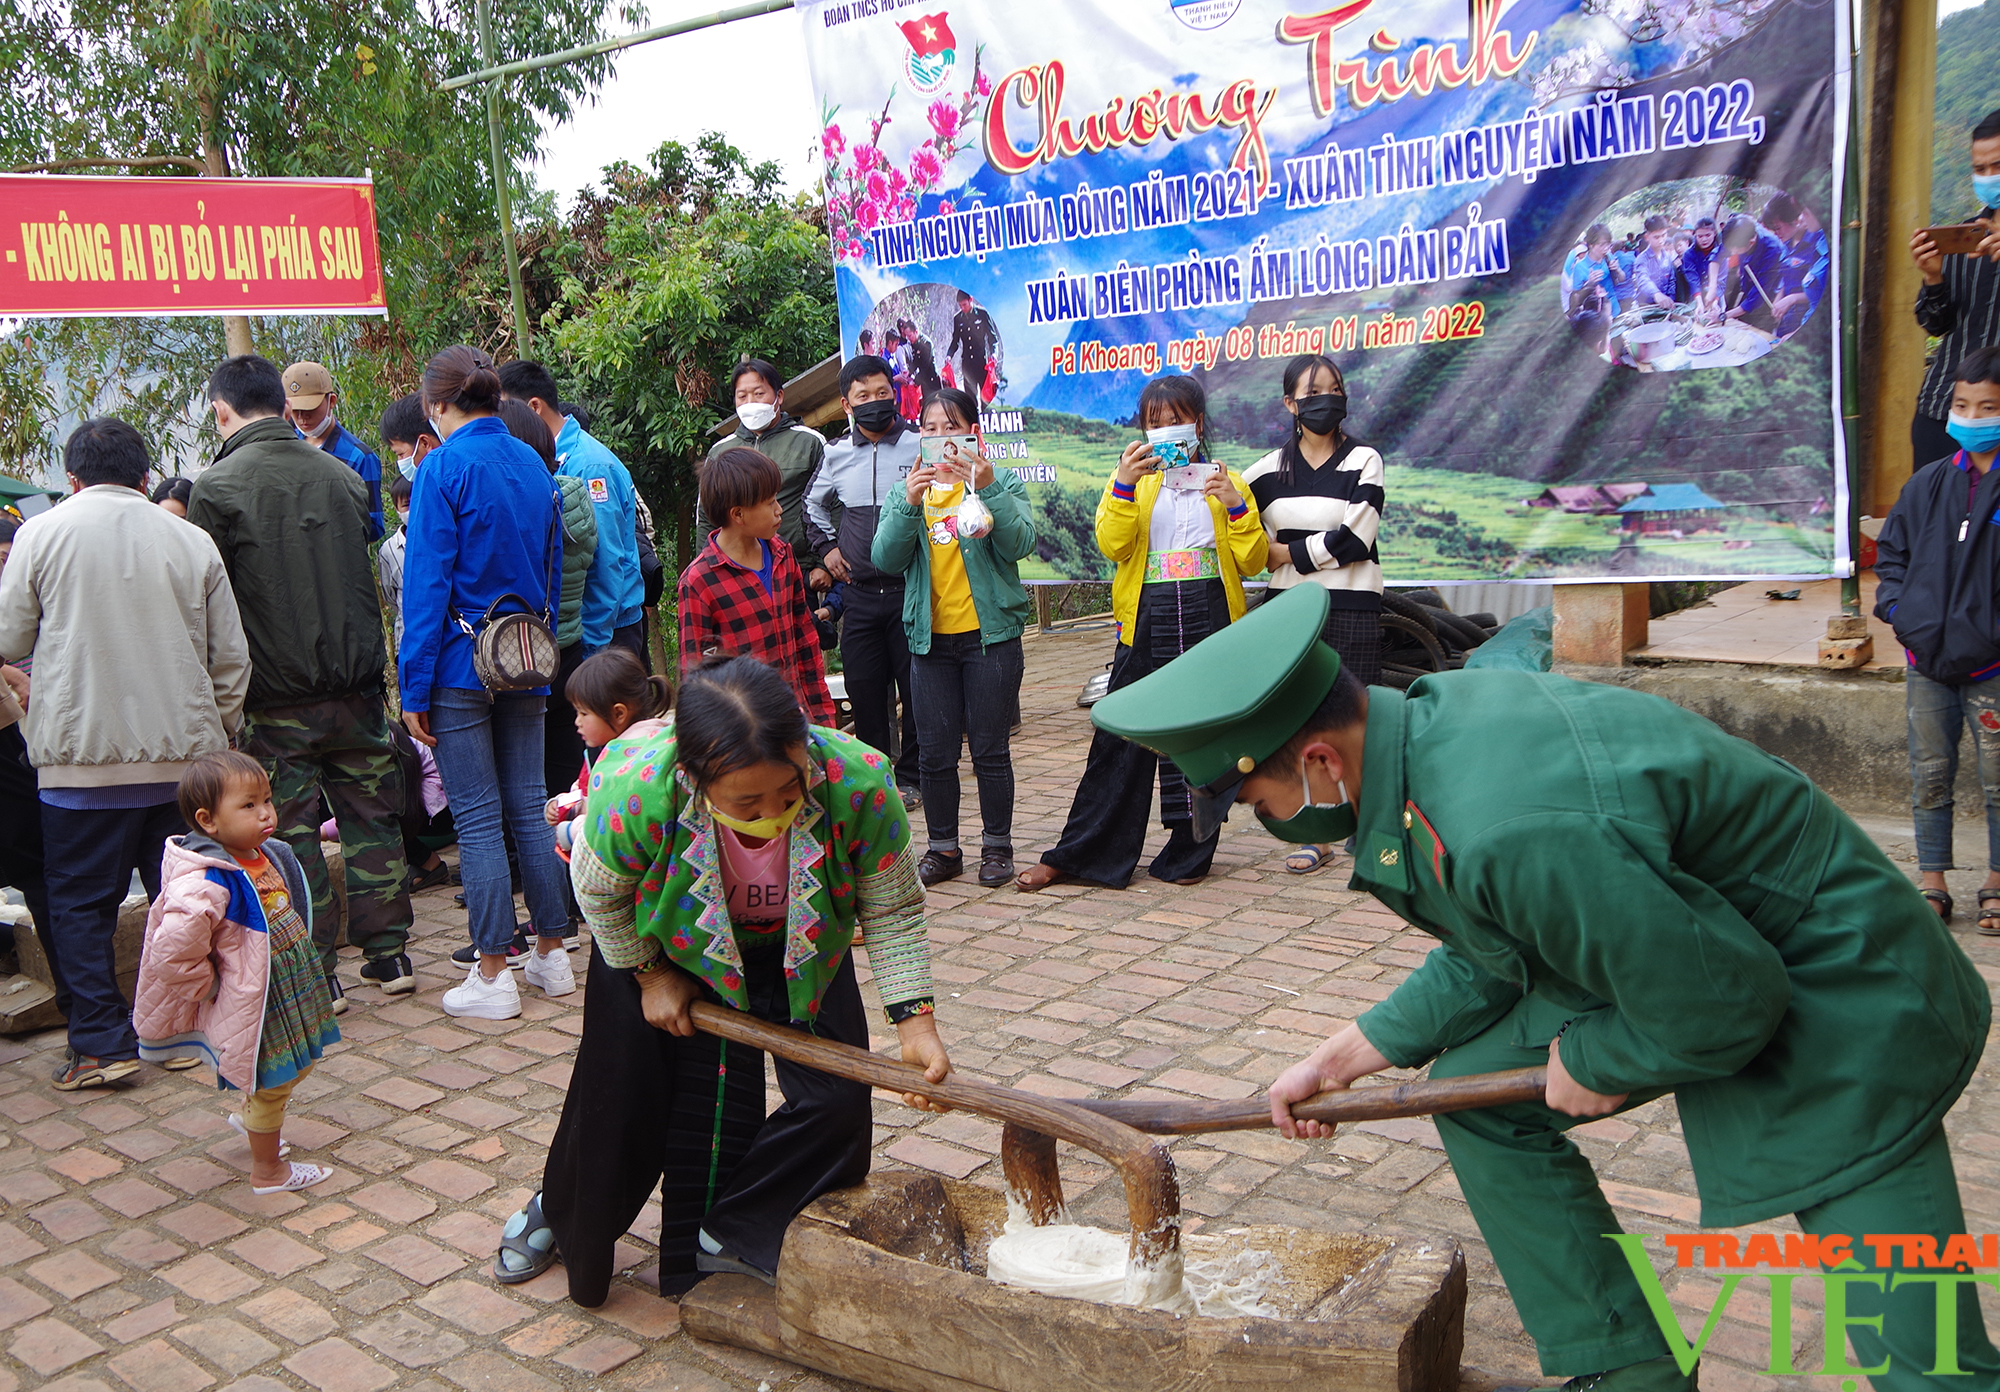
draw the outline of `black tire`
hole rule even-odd
[[[1439,636],[1453,646],[1465,651],[1478,647],[1489,638],[1488,632],[1461,616],[1440,610],[1434,617]]]
[[[1413,600],[1405,592],[1385,591],[1382,597],[1385,628],[1389,615],[1396,615],[1408,620],[1428,635],[1435,634],[1436,628],[1434,619],[1439,610]]]
[[[1463,616],[1467,621],[1490,633],[1501,626],[1495,615],[1487,612],[1480,612],[1474,614]]]
[[[1391,631],[1414,638],[1421,646],[1430,665],[1423,670],[1436,671],[1447,670],[1448,659],[1443,647],[1436,635],[1422,626],[1420,622],[1396,613],[1384,613],[1381,623],[1386,635]]]

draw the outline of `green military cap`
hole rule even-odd
[[[1204,841],[1219,829],[1244,777],[1297,733],[1330,691],[1341,668],[1338,654],[1320,640],[1329,607],[1327,592],[1316,584],[1302,584],[1275,595],[1239,621],[1209,637],[1153,673],[1102,699],[1091,710],[1096,726],[1174,760],[1193,790],[1193,834]]]

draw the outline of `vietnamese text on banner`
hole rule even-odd
[[[364,180],[149,178],[0,175],[0,316],[120,316],[254,314],[386,314],[372,184]]]
[[[1389,462],[1379,554],[1391,582],[1834,575],[1848,568],[1835,371],[1839,163],[1846,99],[1841,6],[1814,0],[1444,0],[801,0],[821,109],[828,209],[845,355],[889,354],[906,407],[939,384],[961,385],[983,399],[990,453],[1029,483],[1041,538],[1023,576],[1045,580],[1107,577],[1092,521],[1147,379],[1168,372],[1201,378],[1218,455],[1243,470],[1292,436],[1280,376],[1298,354],[1328,354],[1347,380],[1351,429]]]

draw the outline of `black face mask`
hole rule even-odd
[[[1297,421],[1305,431],[1322,436],[1330,434],[1339,426],[1347,414],[1348,402],[1345,395],[1328,393],[1308,397],[1297,402]]]
[[[869,402],[853,408],[853,419],[860,428],[874,434],[885,434],[898,422],[897,409],[894,400],[884,399]]]

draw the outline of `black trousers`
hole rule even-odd
[[[919,739],[910,674],[910,658],[903,618],[904,587],[851,582],[846,586],[840,650],[849,698],[855,713],[855,735],[864,743],[886,754],[892,749],[891,726],[892,688],[901,698],[901,749],[894,765],[898,785],[917,786],[920,780]]]
[[[1162,819],[1170,838],[1148,867],[1150,876],[1167,881],[1198,878],[1210,872],[1219,836],[1202,843],[1193,837],[1189,794],[1177,767],[1148,750],[1098,729],[1060,841],[1041,856],[1041,862],[1071,875],[1119,889],[1128,885],[1144,848],[1154,785],[1159,783]],[[1110,688],[1114,692],[1143,678],[1230,622],[1227,601],[1221,580],[1152,583],[1143,587],[1130,645],[1120,644],[1113,661]]]
[[[561,650],[558,674],[545,707],[544,774],[547,796],[553,797],[572,788],[584,760],[584,745],[575,728],[575,710],[565,694],[566,684],[585,658],[583,644],[578,642]]]
[[[701,1033],[683,1040],[645,1022],[638,987],[629,973],[611,969],[593,946],[583,1028],[571,1083],[545,1168],[542,1202],[568,1273],[571,1299],[593,1309],[608,1296],[615,1244],[637,1218],[656,1183],[662,1185],[661,1293],[676,1296],[695,1282],[696,1232],[704,1228],[734,1254],[766,1269],[776,1269],[786,1228],[819,1195],[864,1179],[869,1167],[872,1120],[868,1088],[780,1060],[776,1067],[785,1104],[766,1118],[763,1053]],[[865,1013],[850,954],[825,993],[812,1033],[866,1049]],[[786,999],[781,947],[745,951],[745,975],[753,1016],[795,1028]]]
[[[1936,460],[1954,456],[1961,447],[1948,431],[1946,420],[1929,417],[1919,410],[1913,414],[1911,430],[1913,454],[1913,468],[1919,469]]]
[[[51,923],[44,872],[41,814],[36,773],[29,763],[18,723],[0,730],[0,883],[20,891],[42,940],[49,938]],[[66,989],[58,1005],[67,1012],[68,1001]],[[12,950],[1,942],[0,949]]]

